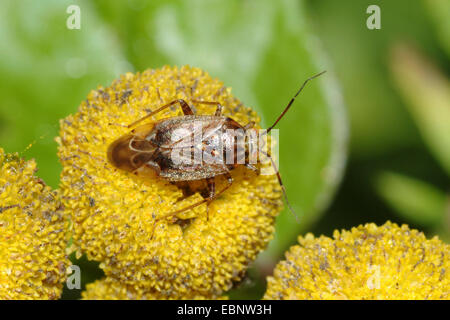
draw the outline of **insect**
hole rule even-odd
[[[239,166],[244,166],[259,174],[258,162],[253,164],[249,159],[256,156],[255,139],[251,134],[245,139],[250,130],[254,130],[255,123],[251,121],[243,126],[229,117],[222,115],[223,106],[218,102],[192,100],[192,103],[216,106],[215,115],[196,115],[187,102],[181,98],[170,102],[153,111],[127,126],[134,129],[129,133],[119,138],[110,145],[107,152],[108,161],[116,168],[137,174],[148,174],[155,175],[179,186],[183,190],[184,198],[196,192],[190,186],[195,183],[206,182],[199,190],[203,200],[164,216],[169,217],[198,206],[204,203],[209,203],[225,192],[233,183],[231,171]],[[172,117],[139,125],[140,123],[165,109],[179,104],[183,112],[183,116]],[[284,116],[307,83],[325,72],[324,71],[307,79],[302,85],[273,124],[263,134],[268,134]],[[296,216],[288,201],[286,191],[275,163],[270,155],[264,153],[270,160],[276,174],[286,202],[292,213]],[[216,191],[216,179],[222,175],[228,183],[220,190]],[[202,157],[198,159],[197,155],[210,157],[209,161]],[[237,141],[244,141],[243,145],[237,145]],[[200,161],[192,161],[193,157]]]

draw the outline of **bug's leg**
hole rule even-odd
[[[192,109],[186,101],[182,99],[178,99],[178,103],[179,102],[182,109],[184,115],[194,115],[194,111]]]
[[[190,188],[189,183],[188,183],[185,181],[178,181],[180,182],[172,183],[182,190],[183,195],[178,198],[175,202],[176,203],[180,202],[188,198],[194,194],[196,193]]]
[[[214,115],[217,116],[221,116],[223,108],[223,106],[218,102],[208,101],[192,100],[193,103],[199,104],[212,105],[216,105],[217,107],[217,108]]]
[[[251,170],[258,174],[259,176],[260,171],[261,170],[252,164],[248,163],[246,163],[245,166],[246,167]]]
[[[210,198],[205,199],[186,207],[168,214],[163,216],[159,218],[157,218],[158,221],[163,219],[166,218],[171,217],[184,211],[189,210],[208,202],[212,201],[224,192],[232,185],[233,181],[231,174],[229,172],[224,174],[226,176],[228,183],[228,185],[223,188],[219,193],[215,193],[213,198],[208,197]]]
[[[210,200],[214,199],[215,195],[215,181],[214,177],[211,177],[206,179],[207,183],[207,185],[209,192],[209,198]]]
[[[220,191],[219,194],[216,195],[216,197],[221,194],[225,191],[230,187],[231,187],[232,183],[233,183],[233,179],[230,173],[228,172],[224,174],[226,177],[228,184],[225,188]]]
[[[209,219],[209,202],[213,200],[215,197],[215,192],[216,194],[215,187],[215,178],[213,177],[206,179],[208,191],[209,191],[209,201],[207,204],[207,209],[206,207],[207,215],[207,222]]]
[[[215,112],[215,116],[221,116],[223,108],[223,107],[220,103],[219,105],[218,103],[217,108]]]
[[[233,179],[230,173],[228,172],[223,175],[226,177],[228,184],[218,193],[216,193],[215,189],[215,185],[214,176],[213,178],[209,178],[213,181],[210,183],[209,179],[207,179],[209,192],[209,197],[207,200],[207,201],[211,201],[215,199],[224,192],[232,185],[233,181]]]
[[[250,129],[254,127],[255,123],[254,121],[250,121],[250,122],[246,124],[243,128],[245,130],[246,130]]]
[[[279,184],[281,188],[287,205],[290,210],[293,214],[297,222],[299,222],[299,220],[297,215],[290,204],[288,200],[288,199],[285,187],[282,181],[281,176],[277,167],[273,159],[270,155],[265,152],[261,150],[260,152],[262,153],[270,159],[272,166],[276,174]]]
[[[177,99],[165,105],[164,105],[156,110],[151,112],[145,116],[132,123],[127,126],[129,128],[133,127],[137,124],[150,117],[175,104],[179,103],[181,107],[184,114],[185,115],[194,115],[194,113],[191,107],[187,104],[185,100],[181,99]]]

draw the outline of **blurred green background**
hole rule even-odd
[[[265,288],[264,280],[288,247],[296,242],[297,235],[307,233],[331,235],[334,229],[347,228],[368,222],[383,223],[388,220],[409,225],[449,241],[450,231],[449,177],[450,173],[450,0],[340,0],[280,0],[209,0],[161,1],[1,0],[0,8],[0,146],[11,152],[20,152],[23,157],[36,159],[40,169],[38,175],[56,189],[60,170],[54,138],[58,133],[58,120],[75,111],[91,89],[109,85],[119,74],[170,65],[190,65],[202,68],[231,87],[237,97],[260,113],[266,126],[272,123],[304,80],[319,71],[328,70],[326,74],[309,83],[280,125],[280,170],[291,202],[300,216],[299,224],[286,209],[278,218],[275,239],[253,265],[244,281],[229,294],[233,298],[261,298]],[[81,266],[83,285],[102,276],[98,266],[84,258],[72,262]],[[81,29],[72,31],[66,27],[68,5],[78,5],[81,11]],[[370,15],[366,10],[373,3],[381,8],[381,30],[369,30],[365,23]],[[65,290],[63,298],[78,298],[81,290]]]

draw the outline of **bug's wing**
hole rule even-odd
[[[168,168],[163,171],[161,171],[160,176],[170,181],[185,181],[202,180],[208,178],[216,177],[216,176],[228,173],[226,166],[222,165],[206,165],[208,166],[200,165],[187,165],[182,167],[176,168]]]
[[[142,139],[146,139],[147,136],[151,133],[155,126],[155,123],[151,122],[143,125],[138,126],[132,130],[132,134],[138,138]]]
[[[160,142],[159,146],[164,149],[187,148],[198,146],[200,146],[206,142],[214,136],[219,136],[223,125],[223,121],[222,117],[200,116],[184,117],[179,117],[167,119],[165,122],[158,125],[158,130],[166,137]]]

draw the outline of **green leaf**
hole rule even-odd
[[[396,83],[407,104],[408,109],[413,117],[422,134],[425,141],[437,159],[450,176],[450,81],[427,58],[422,55],[412,46],[402,44],[394,47],[392,53],[390,61],[391,69]]]
[[[6,0],[0,2],[0,41],[2,45],[0,52],[0,112],[0,145],[10,152],[21,152],[21,157],[37,159],[39,170],[38,174],[50,185],[57,188],[59,179],[59,162],[56,155],[56,143],[52,140],[58,133],[58,120],[76,111],[78,106],[91,89],[95,89],[100,84],[104,85],[125,71],[129,71],[124,57],[114,41],[114,36],[105,26],[92,9],[88,1],[79,1],[81,12],[81,30],[69,30],[66,26],[66,20],[69,16],[65,9],[74,1],[49,0],[44,4],[32,0],[18,1]],[[31,143],[32,145],[27,152],[23,152]]]
[[[450,5],[450,1],[446,0],[423,0],[425,5],[428,10],[434,24],[437,34],[442,46],[446,51],[448,56],[450,57]]]
[[[445,194],[435,187],[427,183],[400,174],[388,172],[384,172],[377,177],[376,188],[381,197],[400,215],[409,221],[424,226],[437,226],[441,224],[447,208],[447,198]]]

